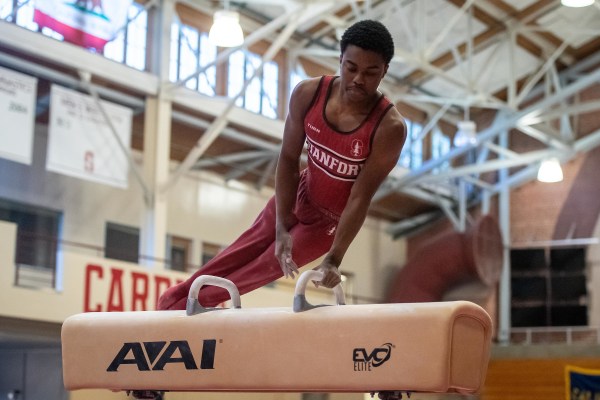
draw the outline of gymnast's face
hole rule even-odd
[[[389,66],[383,58],[383,56],[373,51],[363,49],[354,45],[348,45],[344,52],[340,57],[340,72],[342,89],[349,98],[356,101],[367,100],[375,94],[381,81],[385,75]]]

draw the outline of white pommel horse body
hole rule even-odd
[[[298,277],[293,308],[241,308],[238,290],[231,281],[213,276],[201,276],[192,284],[186,311],[99,312],[78,314],[65,319],[62,329],[63,374],[66,390],[91,388],[130,391],[137,398],[154,398],[147,394],[168,391],[289,392],[378,392],[386,398],[401,398],[402,392],[455,393],[474,394],[482,389],[489,361],[492,323],[488,314],[478,305],[465,301],[419,303],[344,305],[344,293],[339,285],[334,290],[338,306],[314,306],[307,302],[304,294],[308,281],[322,279],[322,273],[310,270]],[[225,309],[202,308],[197,299],[200,287],[206,284],[221,286],[229,291],[233,307]]]

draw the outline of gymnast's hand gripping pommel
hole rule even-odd
[[[324,273],[317,270],[312,270],[303,272],[298,279],[295,290],[293,306],[293,312],[299,312],[323,306],[324,305],[311,305],[306,299],[305,291],[309,280],[318,281],[323,280]],[[336,299],[337,305],[345,305],[345,296],[341,284],[337,284],[333,289]]]
[[[191,316],[200,313],[217,310],[220,308],[207,307],[203,307],[198,300],[199,293],[202,286],[209,285],[220,287],[228,291],[232,302],[232,308],[241,308],[241,301],[238,289],[232,281],[221,277],[202,275],[195,279],[190,288],[187,300],[186,315]],[[305,291],[309,281],[319,281],[323,279],[324,273],[317,270],[309,270],[300,275],[296,284],[293,305],[294,312],[299,312],[308,310],[326,305],[312,305],[306,299]],[[345,305],[345,296],[340,283],[333,288],[337,305]]]

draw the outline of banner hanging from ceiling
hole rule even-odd
[[[87,48],[93,48],[101,53],[106,43],[114,38],[127,22],[129,8],[134,0],[35,0],[34,21],[41,27],[46,27],[61,34],[65,41]]]
[[[35,118],[35,104],[37,92],[37,79],[11,70],[0,67],[0,119],[2,126],[0,130],[0,157],[24,164],[31,165]]]
[[[600,369],[590,369],[567,365],[565,368],[566,394],[566,399],[569,400],[596,399],[600,398]]]
[[[119,144],[119,138],[125,148],[129,150],[131,141],[132,109],[101,100],[101,104],[111,121],[107,121],[93,97],[55,85],[51,85],[50,116],[48,127],[47,170],[79,178],[123,188],[127,188],[129,170],[128,157]]]

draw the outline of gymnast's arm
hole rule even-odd
[[[276,193],[276,232],[275,255],[279,262],[285,277],[295,277],[294,273],[298,273],[298,268],[292,259],[292,239],[289,231],[297,222],[294,212],[294,208],[298,189],[300,172],[300,158],[304,146],[305,136],[303,121],[308,108],[318,86],[319,78],[304,80],[297,85],[291,96],[288,115],[285,122],[282,145],[277,165],[275,189]]]
[[[371,200],[377,190],[392,169],[396,165],[406,138],[406,128],[403,118],[394,106],[387,112],[376,133],[373,142],[371,153],[352,188],[348,201],[340,219],[332,246],[322,262],[317,269],[323,271],[325,275],[321,283],[325,287],[332,288],[342,281],[338,269],[348,248],[362,226],[366,217]]]

